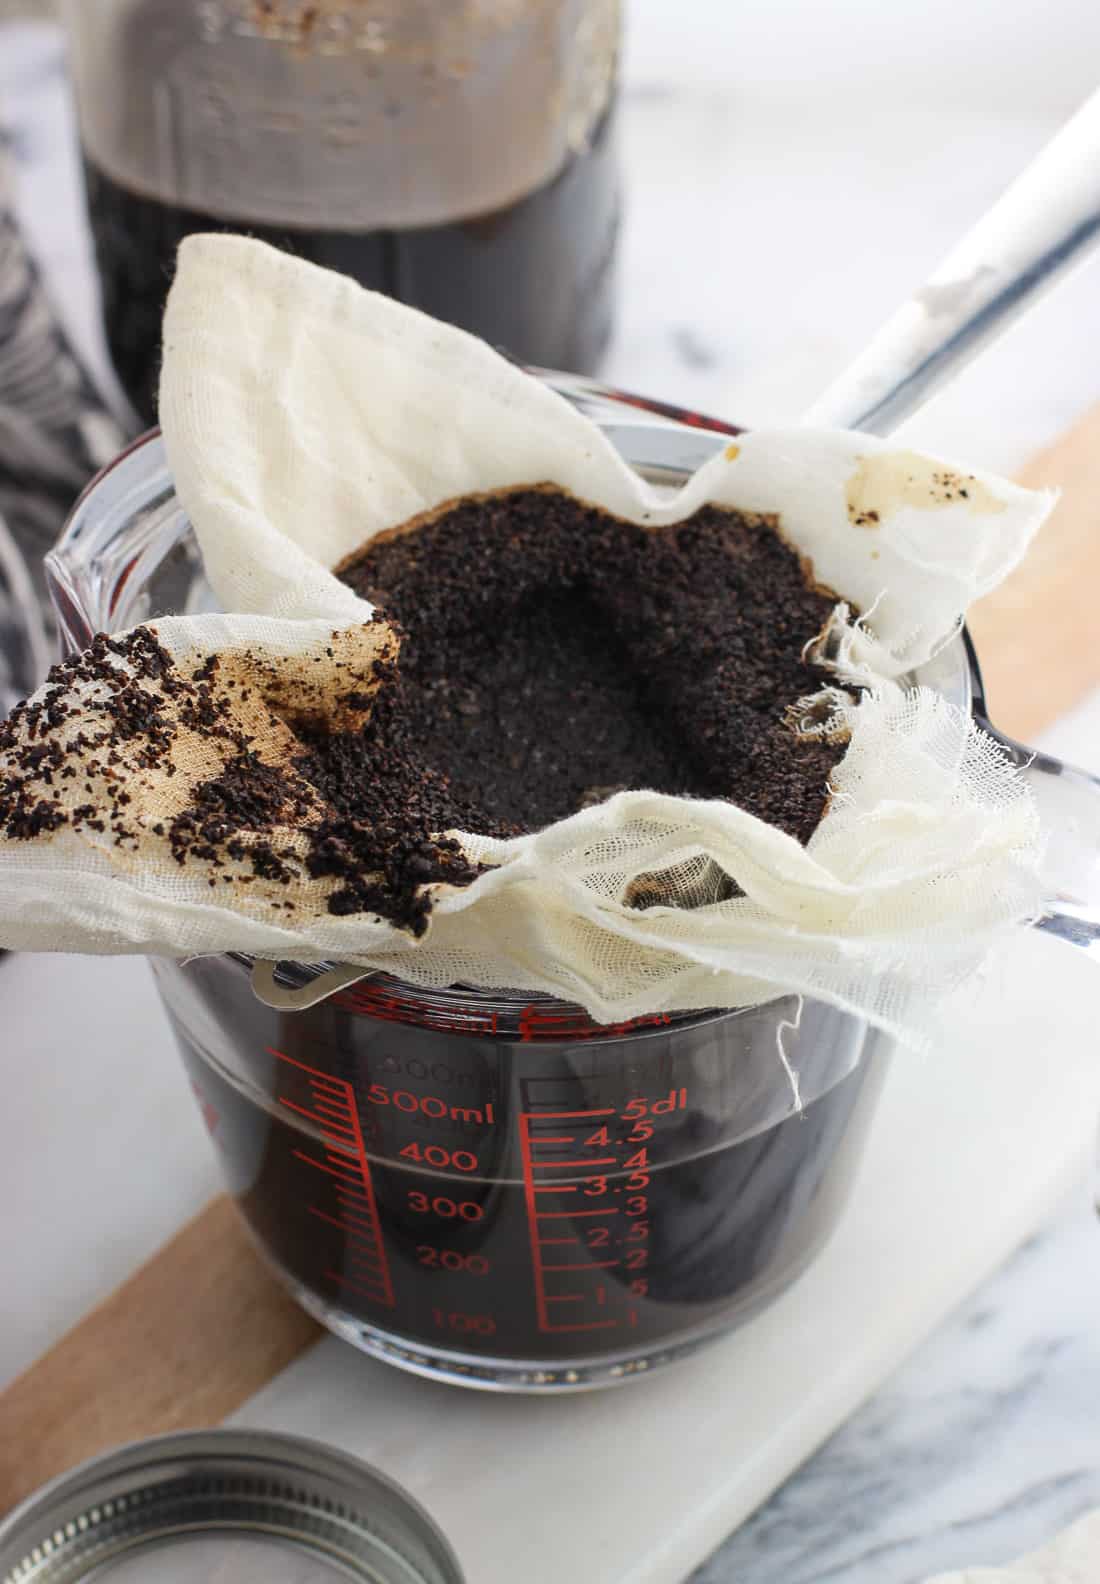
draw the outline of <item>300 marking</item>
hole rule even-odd
[[[457,1218],[470,1222],[483,1220],[484,1212],[481,1206],[472,1201],[458,1202],[444,1196],[430,1197],[422,1192],[413,1190],[408,1193],[408,1206],[412,1211],[422,1214],[434,1214],[443,1219],[453,1219]]]

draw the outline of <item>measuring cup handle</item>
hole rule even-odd
[[[1044,858],[1044,878],[1048,910],[1036,926],[1087,951],[1100,963],[1100,778],[1038,751],[1023,746],[1002,734],[986,719],[979,717],[978,724],[1001,744],[1016,763],[1035,797],[1047,842]]]

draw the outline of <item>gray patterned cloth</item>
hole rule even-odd
[[[91,476],[121,448],[124,436],[77,357],[53,311],[39,271],[26,246],[7,199],[6,155],[0,144],[0,717],[40,680],[51,658],[50,617],[42,566],[43,557],[56,538],[75,498]]]

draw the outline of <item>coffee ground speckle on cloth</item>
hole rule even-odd
[[[286,886],[300,872],[329,881],[325,903],[332,914],[375,913],[419,935],[427,925],[432,881],[467,886],[481,872],[447,830],[505,838],[533,832],[627,787],[733,801],[805,843],[820,820],[843,744],[799,736],[784,718],[796,700],[821,688],[824,675],[801,657],[833,609],[833,596],[811,587],[802,564],[767,518],[706,506],[682,523],[658,529],[639,528],[546,485],[463,499],[372,541],[338,570],[398,632],[401,643],[346,683],[338,728],[256,656],[252,685],[215,655],[179,668],[147,627],[116,640],[100,636],[88,652],[55,668],[45,701],[21,707],[0,733],[19,769],[0,794],[0,827],[8,837],[32,838],[66,823],[136,847],[147,831],[133,824],[126,772],[162,768],[170,787],[173,742],[181,726],[214,747],[213,770],[150,827],[179,864],[206,864],[212,885],[260,880]],[[294,733],[284,763],[265,763],[238,712],[259,685],[267,708]],[[76,807],[57,793],[81,763],[95,778],[99,795]],[[94,686],[74,723],[67,691],[76,683]]]

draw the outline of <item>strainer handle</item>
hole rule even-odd
[[[889,435],[1100,240],[1100,89],[1083,106],[875,336],[864,352],[825,392],[802,419],[808,424],[858,429],[881,436]]]
[[[977,723],[1005,747],[1034,794],[1047,839],[1043,870],[1049,908],[1036,927],[1085,950],[1100,962],[1100,778],[1038,751],[1026,747],[1005,736],[979,714]]]

